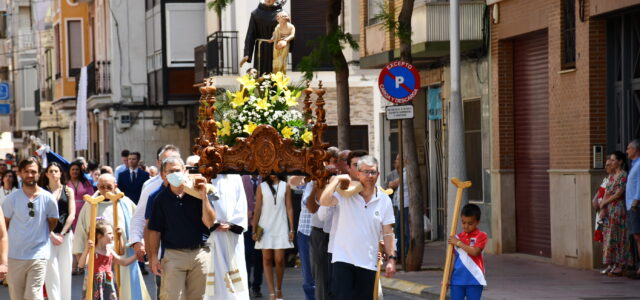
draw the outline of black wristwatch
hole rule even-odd
[[[398,257],[397,259],[397,256],[391,255],[387,257],[387,260],[393,259],[397,261]]]

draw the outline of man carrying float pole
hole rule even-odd
[[[396,259],[394,248],[394,235],[392,226],[395,222],[391,202],[387,194],[379,190],[375,183],[379,176],[377,160],[371,156],[363,156],[357,163],[357,177],[363,187],[360,192],[349,197],[345,197],[335,191],[339,184],[352,181],[348,175],[340,175],[333,178],[322,193],[320,200],[321,206],[336,206],[334,229],[335,231],[332,260],[333,266],[332,282],[336,299],[372,299],[374,294],[375,279],[378,266],[378,243],[383,238],[388,262],[386,266],[386,277],[392,277],[396,271],[395,265]]]

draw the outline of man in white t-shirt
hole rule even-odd
[[[321,206],[335,206],[334,220],[332,230],[335,234],[333,241],[332,272],[332,285],[335,299],[372,299],[377,268],[379,241],[384,240],[385,250],[388,260],[385,270],[387,278],[392,276],[396,273],[395,263],[397,259],[395,253],[393,227],[395,220],[391,201],[387,195],[379,190],[376,184],[379,175],[377,159],[371,156],[362,156],[357,163],[357,177],[363,187],[361,192],[347,198],[334,191],[341,181],[352,181],[348,175],[340,175],[333,178],[322,193],[320,200]]]

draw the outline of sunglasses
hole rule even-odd
[[[34,205],[33,202],[29,202],[27,205],[27,206],[29,209],[29,215],[30,217],[34,217],[35,215]]]

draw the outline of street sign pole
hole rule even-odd
[[[402,121],[400,118],[397,122],[399,131],[399,163],[399,168],[398,172],[399,180],[399,205],[400,229],[400,248],[401,252],[400,255],[402,264],[402,268],[405,273],[406,271],[405,242],[404,243],[405,238],[404,217],[404,178],[403,173],[404,167],[403,134]]]
[[[386,65],[381,71],[379,78],[379,86],[382,96],[389,101],[395,104],[403,104],[412,100],[418,93],[420,86],[420,78],[416,67],[409,63],[402,61],[393,61]],[[389,106],[392,108],[387,111],[387,119],[392,120],[397,120],[399,137],[398,136],[399,148],[399,168],[398,172],[399,180],[399,203],[400,235],[400,256],[402,264],[402,268],[406,273],[405,240],[405,231],[404,220],[406,216],[404,214],[404,171],[403,126],[402,119],[411,119],[414,115],[412,106],[396,105],[398,106]]]

